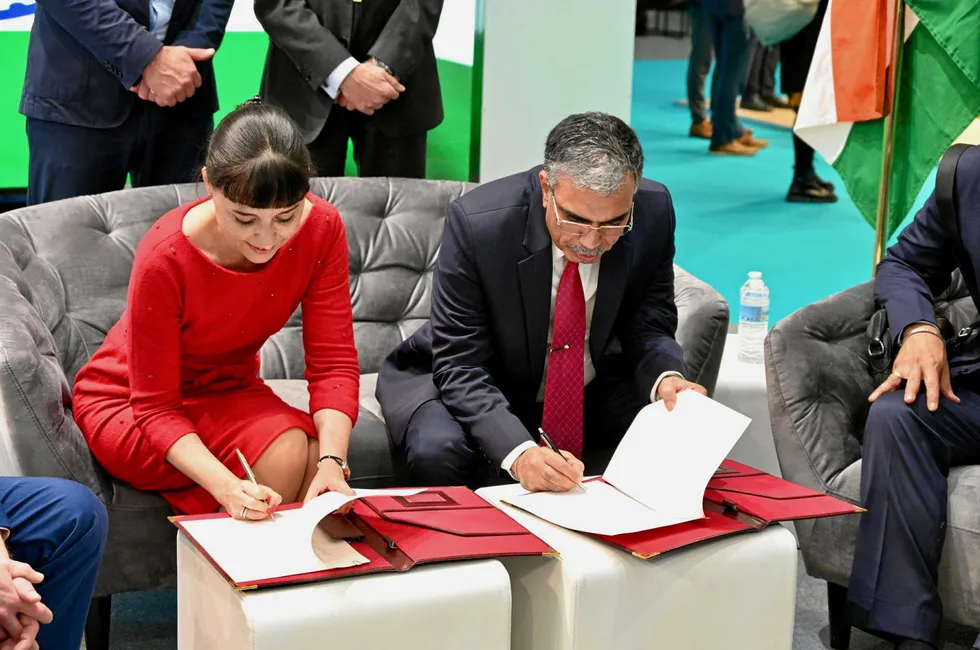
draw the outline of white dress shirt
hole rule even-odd
[[[601,258],[592,264],[579,264],[578,269],[583,288],[586,305],[586,324],[584,358],[585,386],[594,379],[596,372],[592,361],[589,340],[599,274]],[[553,268],[547,349],[551,349],[553,333],[555,305],[559,284],[567,261],[564,254],[553,242],[552,246]],[[517,477],[511,472],[512,464],[525,450],[537,446],[534,441],[526,441],[513,449],[505,458],[501,464],[501,468],[506,471],[517,481]],[[669,372],[661,375],[654,384],[650,397],[651,401],[655,401],[659,385],[663,378],[670,375],[679,375],[679,373]],[[547,375],[547,361],[537,397],[539,402],[543,402]]]
[[[149,31],[162,42],[165,38],[172,15],[174,0],[151,0],[150,5],[150,12]]]
[[[353,69],[359,65],[359,61],[352,57],[348,57],[331,72],[326,83],[321,86],[322,88],[331,98],[336,100],[340,93],[340,86]]]

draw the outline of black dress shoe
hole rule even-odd
[[[785,109],[789,109],[791,104],[785,99],[775,95],[761,95],[760,97],[762,101],[774,108]]]
[[[773,110],[771,106],[763,101],[758,95],[751,95],[747,96],[743,96],[740,102],[740,108],[747,110],[770,112]]]
[[[838,199],[835,193],[818,183],[818,179],[814,175],[796,179],[795,178],[787,195],[787,201],[793,203],[835,203]]]

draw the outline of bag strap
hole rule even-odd
[[[955,182],[956,170],[960,157],[971,145],[961,143],[952,145],[943,155],[940,161],[936,179],[935,196],[942,228],[947,239],[954,251],[962,275],[968,287],[974,287],[976,283],[973,277],[970,259],[963,245],[958,220]]]

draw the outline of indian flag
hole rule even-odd
[[[852,200],[869,224],[875,225],[883,150],[884,116],[893,109],[885,95],[885,83],[895,22],[893,0],[830,0],[824,19],[794,129],[797,135],[807,142],[838,171]],[[904,46],[895,117],[887,237],[891,236],[907,215],[924,183],[944,152],[980,114],[980,4],[974,0],[906,0]]]

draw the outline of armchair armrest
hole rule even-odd
[[[45,476],[69,479],[85,485],[105,501],[111,493],[106,477],[95,461],[71,414],[71,391],[52,336],[39,314],[28,298],[32,292],[5,239],[0,245],[0,476]]]
[[[728,303],[719,292],[709,285],[675,265],[675,302],[678,314],[678,323],[676,339],[683,352],[685,365],[690,375],[688,379],[705,387],[709,395],[713,395],[717,381],[723,352],[729,328],[730,309]]]
[[[860,442],[869,407],[867,398],[876,386],[867,363],[866,327],[875,309],[872,282],[867,282],[805,307],[778,323],[767,336],[765,344],[765,362],[771,423],[777,455],[783,477],[799,484],[843,497],[835,491],[835,479],[848,467],[860,458]]]

